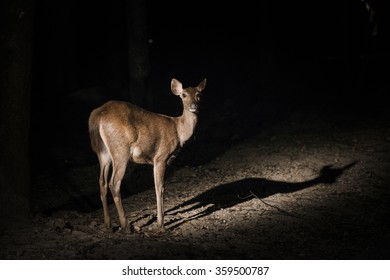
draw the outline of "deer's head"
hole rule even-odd
[[[198,86],[194,87],[188,87],[183,89],[182,83],[180,82],[176,79],[172,79],[171,82],[171,89],[173,93],[181,98],[182,100],[183,105],[184,109],[189,111],[190,112],[195,114],[198,113],[198,105],[200,101],[201,93],[204,89],[206,85],[206,79],[200,82]]]

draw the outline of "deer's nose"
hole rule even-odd
[[[189,107],[189,111],[195,113],[197,112],[198,108],[198,107],[196,103],[192,103]]]

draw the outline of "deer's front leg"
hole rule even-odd
[[[154,169],[153,167],[154,175],[155,191],[156,195],[157,205],[157,221],[158,225],[163,232],[165,230],[164,223],[164,206],[163,202],[164,190],[164,177],[166,166],[166,165],[165,161],[156,161],[154,164]]]

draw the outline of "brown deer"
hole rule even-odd
[[[124,231],[129,231],[129,226],[122,205],[120,191],[121,183],[129,161],[136,163],[153,165],[153,170],[157,207],[157,222],[160,229],[164,232],[164,208],[163,204],[164,184],[164,176],[167,163],[192,135],[197,122],[198,105],[200,100],[200,96],[206,85],[206,79],[200,82],[198,86],[183,89],[182,83],[175,79],[171,79],[171,89],[173,93],[181,98],[183,106],[183,114],[178,117],[172,117],[151,112],[126,102],[120,101],[109,101],[100,107],[92,111],[89,118],[89,131],[92,149],[97,155],[100,166],[100,176],[99,180],[101,197],[104,214],[104,223],[107,227],[111,227],[111,223],[107,205],[107,190],[109,186],[118,214],[121,227]],[[111,177],[108,183],[109,171],[112,164]]]

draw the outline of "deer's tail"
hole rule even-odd
[[[90,137],[91,145],[92,148],[95,153],[99,153],[106,148],[102,139],[99,131],[100,121],[100,115],[97,110],[94,110],[90,115],[88,123],[89,129],[89,133]]]

